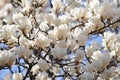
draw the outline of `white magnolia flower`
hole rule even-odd
[[[104,25],[100,18],[99,18],[95,16],[91,17],[88,21],[89,26],[91,26],[92,30],[93,31],[97,30],[103,27],[104,27]]]
[[[41,3],[43,3],[43,7],[46,7],[48,4],[48,0],[41,0]],[[38,0],[38,1],[39,1],[40,0]]]
[[[0,52],[0,66],[2,66],[2,67],[6,65],[10,67],[10,65],[11,67],[13,63],[15,60],[15,54],[9,51],[5,50],[1,51]],[[7,60],[6,61],[6,59],[7,59]]]
[[[82,59],[84,56],[84,52],[82,50],[78,49],[77,49],[75,54],[75,58],[78,60]]]
[[[102,77],[97,77],[97,80],[104,80],[104,78]]]
[[[85,73],[81,75],[80,80],[93,80],[94,78],[93,74],[89,73],[90,72],[85,72]]]
[[[108,42],[115,39],[116,35],[115,37],[115,33],[109,32],[105,32],[104,34],[104,38],[106,42]]]
[[[52,40],[53,43],[56,43],[57,38],[58,39],[57,35],[54,30],[56,29],[48,31],[49,36]]]
[[[98,7],[100,3],[99,0],[95,0],[95,1],[92,0],[89,5],[91,9],[92,8],[93,9],[97,7],[97,5]]]
[[[55,17],[52,22],[51,25],[56,26],[58,26],[62,24],[60,19],[56,17]]]
[[[21,73],[14,73],[13,76],[13,80],[24,80],[22,79],[23,77]]]
[[[14,30],[13,34],[12,35],[17,38],[21,36],[22,34],[21,30],[19,30],[19,29],[15,27]]]
[[[69,66],[67,67],[71,70],[70,71],[72,74],[77,72],[77,68],[76,70],[75,66]]]
[[[23,46],[28,46],[26,47],[30,46],[29,40],[24,36],[22,34],[19,39],[19,44]]]
[[[65,0],[66,4],[67,5],[71,3],[72,4],[68,6],[67,9],[68,10],[72,9],[73,8],[81,6],[80,5],[79,0],[74,0],[76,1],[70,0]]]
[[[55,57],[53,58],[61,59],[65,57],[67,53],[67,50],[64,48],[54,47],[56,48],[51,49],[51,54]]]
[[[87,9],[82,7],[83,8],[75,8],[70,10],[71,15],[76,19],[80,19],[85,17],[88,11]]]
[[[101,4],[101,5],[94,7],[93,8],[95,15],[99,17],[100,19],[100,17],[104,19],[109,19],[113,17],[114,15],[115,13],[116,15],[116,10],[117,6],[112,0],[110,3],[110,0],[104,0]],[[93,2],[94,2],[94,1],[93,0]],[[109,11],[109,9],[110,9],[110,10]]]
[[[34,75],[38,73],[39,73],[40,66],[37,64],[33,66],[31,70],[33,74]]]
[[[63,25],[59,25],[58,30],[57,32],[56,30],[56,34],[58,35],[58,38],[63,38],[67,36],[68,30],[68,26],[65,24],[61,24]]]
[[[101,48],[100,44],[96,41],[92,41],[91,45],[95,51],[100,50],[98,49],[102,49]]]
[[[44,70],[43,72],[39,72],[39,74],[37,75],[35,80],[47,80],[48,79],[48,75]]]
[[[17,14],[13,14],[13,21],[17,24],[21,25],[21,27],[25,27],[27,22],[27,20],[28,18],[22,15],[24,14],[20,13],[15,13]]]
[[[2,2],[0,4],[0,10],[4,5],[5,4],[4,0],[2,0]]]
[[[103,69],[102,66],[101,60],[97,60],[92,63],[92,64],[94,67],[96,71],[101,71]]]
[[[53,40],[54,41],[59,39],[63,39],[66,38],[68,31],[68,26],[65,24],[61,24],[63,25],[58,25],[60,26],[53,28],[55,29],[48,32],[48,33]]]
[[[120,42],[116,42],[115,45],[115,51],[120,52]]]
[[[48,63],[44,60],[41,60],[41,58],[38,62],[38,64],[41,70],[43,71],[49,69],[49,67]]]
[[[92,46],[87,46],[85,49],[85,50],[87,57],[91,57],[93,55],[94,49]]]
[[[16,47],[14,50],[14,51],[18,56],[19,58],[24,57],[26,59],[28,59],[29,58],[31,54],[31,50],[22,46],[18,46],[20,47]]]
[[[60,21],[61,19],[62,24],[66,24],[70,22],[70,18],[66,15],[61,15],[63,16],[59,16]]]
[[[51,39],[50,39],[45,35],[43,33],[39,33],[38,37],[35,39],[35,45],[36,43],[37,47],[42,48],[48,47],[50,45],[51,41]]]
[[[111,67],[110,69],[105,69],[103,73],[104,74],[102,74],[105,79],[109,79],[115,75],[113,75],[114,73],[115,67]]]
[[[54,13],[50,13],[52,14],[44,14],[44,19],[46,23],[50,25],[53,21],[55,18],[56,17]]]
[[[54,74],[57,75],[59,71],[59,67],[57,67],[53,66],[52,69]]]
[[[88,37],[88,35],[86,35],[82,32],[80,28],[76,28],[73,34],[73,37],[76,38],[74,39],[78,41],[80,46],[84,46],[86,41],[87,41]]]
[[[98,51],[94,51],[92,57],[92,58],[96,60],[100,57],[102,56],[102,55],[101,51],[97,50]]]
[[[11,25],[13,22],[12,15],[8,16],[4,19],[3,19],[6,23]]]
[[[3,80],[10,80],[12,76],[11,74],[7,74],[5,75]]]
[[[60,9],[60,8],[62,5],[62,1],[60,0],[52,0],[52,3],[53,7],[55,10]]]
[[[65,48],[66,46],[66,41],[64,40],[59,40],[58,42],[57,40],[56,46],[61,48]]]
[[[83,69],[87,72],[88,72],[92,73],[94,70],[94,66],[92,64],[88,63],[84,66],[83,65]]]
[[[115,43],[116,39],[116,37],[115,33],[111,32],[104,32],[104,36],[102,40],[103,41],[102,44],[105,48],[106,49],[110,48],[111,45]]]
[[[98,71],[100,71],[106,68],[106,67],[109,63],[110,59],[109,54],[105,53],[100,57],[98,58],[100,59],[95,60],[93,63],[94,68]]]
[[[77,44],[75,40],[73,39],[68,39],[66,46],[70,49],[68,50],[71,50],[72,51],[76,49],[78,45]]]
[[[39,26],[41,30],[45,31],[49,29],[48,25],[44,22],[41,22],[40,26]]]
[[[4,8],[0,10],[0,18],[4,18],[5,17],[9,14],[8,13]]]
[[[111,20],[111,22],[113,22],[117,21],[120,15],[120,14],[118,14],[114,15],[114,16]],[[111,26],[114,28],[115,28],[120,25],[120,22],[117,22]],[[120,9],[116,11],[119,11],[119,12],[115,12],[118,13],[120,13],[120,11]]]
[[[103,19],[108,19],[114,16],[115,12],[114,14],[116,6],[112,1],[110,4],[110,2],[106,0],[103,4],[102,3],[100,10],[101,8],[101,12],[103,12],[102,15]],[[108,5],[108,3],[109,3],[109,4]],[[109,11],[109,9],[110,9],[110,10]]]
[[[87,35],[92,31],[91,25],[86,23],[84,29],[83,27],[83,32],[86,36]]]
[[[87,10],[89,11],[87,12],[85,17],[89,19],[91,17],[94,15],[91,11]]]
[[[1,35],[3,39],[7,41],[9,39],[11,39],[9,38],[13,35],[12,34],[14,31],[15,26],[13,25],[6,25],[4,26],[3,26],[1,31],[2,31]]]

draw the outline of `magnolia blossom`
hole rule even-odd
[[[47,24],[51,24],[55,18],[55,14],[44,14],[44,19]]]
[[[42,22],[39,27],[40,27],[41,30],[45,31],[49,29],[48,25],[44,22]]]
[[[72,50],[71,51],[76,49],[77,47],[78,49],[78,46],[76,42],[74,41],[76,40],[71,39],[70,38],[67,42],[66,46],[70,49],[68,50]]]
[[[60,8],[62,5],[62,1],[61,0],[57,0],[56,2],[56,0],[52,0],[52,4],[54,9],[56,10]]]
[[[94,49],[92,46],[88,46],[85,48],[86,54],[89,58],[90,57],[93,55]]]
[[[92,41],[90,46],[86,46],[85,51],[86,51],[86,55],[89,57],[91,57],[92,56],[94,52],[99,51],[101,49],[100,44],[95,41]],[[94,54],[96,55],[96,53]],[[96,58],[96,56],[94,57]]]
[[[77,40],[78,40],[80,46],[81,46],[85,45],[86,39],[87,41],[88,36],[83,33],[80,28],[76,28],[73,34],[73,37]]]
[[[48,74],[47,73],[43,71],[44,72],[38,72],[40,73],[36,76],[36,80],[47,80],[48,76]]]
[[[103,73],[103,75],[105,79],[109,79],[113,76],[115,75],[113,74],[114,72],[115,67],[111,67],[110,69],[105,69]]]
[[[76,59],[79,60],[83,58],[84,56],[84,52],[82,50],[78,49],[77,48],[75,55]]]
[[[55,17],[52,22],[51,25],[56,26],[62,25],[61,24],[61,20],[55,16]]]
[[[93,73],[94,69],[95,70],[93,65],[89,63],[87,63],[86,66],[83,66],[83,69],[87,72]]]
[[[8,25],[6,25],[2,27],[2,35],[1,35],[4,40],[6,40],[10,39],[11,36],[14,30],[15,26],[14,25],[10,25],[8,28]]]
[[[85,72],[87,73],[82,74],[80,78],[82,80],[93,80],[94,78],[93,74],[88,73],[90,72]]]
[[[48,0],[1,0],[0,5],[0,71],[10,70],[9,73],[11,75],[3,76],[5,80],[55,80],[59,79],[70,80],[120,80],[120,22],[120,0]],[[12,68],[18,68],[17,69]]]
[[[62,38],[66,37],[66,36],[68,32],[68,26],[65,24],[61,25],[58,26],[60,27],[56,30],[56,34],[58,35],[58,38]]]
[[[39,73],[40,66],[37,64],[33,66],[31,70],[33,74],[34,75],[38,73]]]
[[[92,31],[91,25],[87,23],[84,25],[87,25],[83,28],[83,32],[86,36],[87,35]]]
[[[19,39],[19,44],[27,47],[30,46],[30,42],[27,38],[22,35],[21,35]],[[34,45],[34,44],[35,43],[31,44]]]
[[[63,25],[58,25],[60,26],[53,28],[55,29],[48,32],[50,36],[53,40],[62,39],[66,38],[68,31],[68,26],[65,24],[61,24]]]
[[[105,19],[107,19],[111,18],[114,14],[115,9],[116,7],[115,3],[111,3],[108,5],[106,5],[110,2],[109,1],[105,1],[101,6],[101,8],[99,8],[101,12],[101,16]],[[110,9],[110,10],[109,11],[109,9]]]
[[[99,71],[103,70],[109,63],[110,60],[109,55],[110,54],[105,53],[107,54],[104,54],[96,60],[93,62],[93,65],[96,70]]]
[[[6,66],[11,66],[15,60],[15,54],[9,51],[3,50],[5,51],[0,51],[0,66],[2,67],[8,65]]]
[[[69,17],[66,15],[61,15],[63,16],[59,16],[60,21],[61,19],[62,24],[66,24],[70,22],[71,21],[70,17]]]
[[[85,8],[73,8],[75,9],[71,9],[70,12],[72,16],[76,19],[80,19],[85,17],[88,10]]]
[[[22,80],[22,78],[23,78],[21,73],[14,73],[13,76],[13,80]]]
[[[60,40],[59,42],[58,40],[56,46],[58,47],[65,48],[66,47],[66,43],[65,40]]]
[[[12,24],[13,23],[12,16],[12,15],[8,16],[3,20],[8,24]]]
[[[39,66],[42,71],[49,69],[49,67],[48,63],[44,60],[39,60],[38,63]]]
[[[31,50],[29,50],[29,49],[22,46],[18,46],[20,47],[16,47],[14,50],[14,51],[18,56],[18,58],[25,57],[23,58],[28,59],[29,58],[31,54]]]
[[[71,1],[73,0],[65,0],[66,4],[67,5],[71,3],[72,4],[68,6],[67,9],[68,11],[73,8],[81,6],[80,5],[79,0]]]
[[[0,12],[0,18],[3,18],[7,16],[8,14],[8,13],[5,9],[1,9]]]
[[[92,1],[92,0],[91,1],[89,5],[92,9],[96,8],[100,3],[99,0]]]
[[[48,38],[48,37],[41,33],[38,34],[40,35],[36,38],[35,43],[37,46],[37,47],[42,48],[46,47],[50,45],[51,39]]]
[[[102,55],[101,51],[97,50],[99,51],[94,51],[92,57],[92,58],[96,60],[101,56],[102,56]]]
[[[60,59],[64,58],[65,55],[66,57],[67,51],[65,48],[61,48],[57,47],[52,49],[51,48],[51,53],[54,57],[55,58]]]
[[[21,26],[22,28],[24,25],[24,28],[27,22],[26,23],[27,19],[27,18],[22,15],[24,14],[20,13],[17,13],[13,15],[13,20],[16,24],[23,25]]]
[[[89,21],[89,25],[91,25],[92,31],[94,31],[103,27],[104,27],[104,24],[103,23],[98,17],[94,16],[92,17],[87,21]]]
[[[53,72],[56,76],[58,74],[59,70],[59,68],[54,66],[51,68],[53,68]]]
[[[4,78],[4,80],[7,80],[11,79],[12,75],[10,74],[6,74]]]
[[[77,66],[70,66],[68,67],[69,69],[72,74],[78,72],[76,71],[80,70],[80,65],[75,65]]]
[[[114,16],[111,20],[111,22],[117,21],[118,17],[118,14],[114,15]],[[113,28],[117,28],[115,27],[120,25],[120,22],[118,22],[112,25]],[[120,11],[120,10],[119,9],[119,11]]]
[[[105,32],[104,35],[103,40],[101,41],[103,41],[102,45],[105,46],[106,49],[110,48],[110,46],[116,41],[116,37],[115,39],[116,36],[115,33],[109,32]]]

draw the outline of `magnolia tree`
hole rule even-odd
[[[1,47],[0,52],[0,71],[7,69],[12,72],[4,76],[4,80],[120,80],[120,26],[119,28],[120,22],[120,0],[80,0],[48,0],[50,1],[44,0],[1,0],[0,5],[0,43],[6,47]],[[100,37],[102,41],[95,41],[92,36],[94,36],[92,35]],[[86,44],[89,40],[91,44]],[[14,66],[17,70],[13,69]],[[92,37],[92,41],[90,41],[91,37]]]

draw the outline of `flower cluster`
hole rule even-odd
[[[0,5],[0,43],[8,47],[6,48],[0,46],[0,69],[9,69],[11,73],[8,77],[4,79],[23,80],[56,80],[62,78],[65,80],[120,80],[120,72],[119,74],[120,68],[120,0],[84,0],[86,1],[80,0],[24,0],[1,0]],[[13,66],[14,67],[18,68],[18,71],[12,70]]]

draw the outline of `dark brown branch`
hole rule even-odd
[[[74,30],[75,28],[83,26],[85,23],[81,23],[77,25],[70,29],[70,31]]]
[[[67,8],[68,7],[76,0],[72,0],[64,9],[63,11],[65,11]]]
[[[120,22],[120,19],[118,19],[118,20],[109,24],[108,25],[101,28],[97,30],[91,32],[88,34],[98,34],[101,30],[105,30],[104,29],[109,27],[114,24],[118,22]]]

